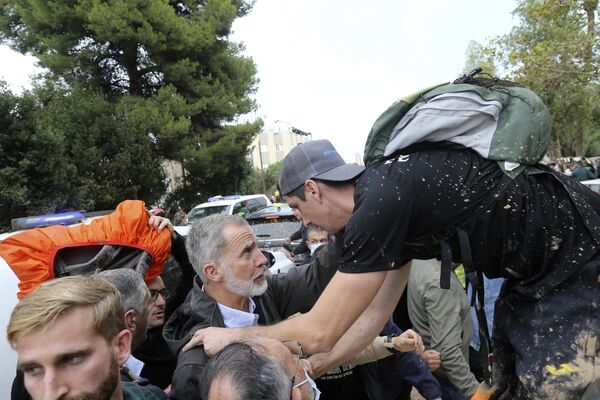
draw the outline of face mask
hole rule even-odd
[[[320,399],[320,395],[321,393],[313,379],[310,377],[305,368],[305,375],[306,379],[303,381],[295,385],[294,388],[296,388],[306,383],[307,383],[311,386],[313,394],[312,400],[318,400]]]
[[[325,243],[316,243],[309,246],[311,255],[314,254],[315,251]]]

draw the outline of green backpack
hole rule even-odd
[[[497,161],[504,172],[511,177],[517,176],[526,166],[538,163],[547,152],[551,130],[551,119],[548,109],[535,93],[514,83],[490,77],[478,68],[451,83],[436,85],[402,98],[391,105],[374,123],[365,145],[364,164],[368,166],[401,151],[405,152],[427,148],[471,148],[485,158]]]

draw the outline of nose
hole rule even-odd
[[[157,306],[164,305],[166,302],[163,296],[159,293],[157,298],[155,302],[156,307]]]
[[[305,227],[306,227],[310,226],[311,222],[306,216],[302,215],[302,220]]]
[[[255,267],[259,268],[260,267],[267,264],[268,262],[267,258],[265,256],[260,250],[256,249],[257,255],[255,259]]]
[[[57,373],[53,371],[46,370],[43,383],[44,387],[43,400],[59,400],[64,398],[68,392],[68,388]]]

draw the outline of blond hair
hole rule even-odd
[[[116,334],[125,329],[124,314],[119,293],[115,287],[105,279],[97,275],[75,276],[59,278],[45,282],[16,305],[12,313],[7,329],[7,338],[10,344],[14,349],[18,340],[25,335],[38,331],[50,328],[58,319],[77,307],[90,307],[94,314],[94,323],[96,331],[108,341],[112,340]]]

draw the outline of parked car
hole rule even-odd
[[[11,389],[14,378],[16,374],[17,358],[17,353],[8,344],[6,337],[6,328],[9,322],[12,311],[18,301],[17,296],[19,280],[4,259],[0,256],[0,290],[3,294],[2,306],[0,308],[0,325],[2,328],[2,345],[0,345],[0,358],[2,362],[0,365],[0,398],[10,399]],[[10,233],[0,234],[0,241],[1,241],[18,232],[12,232]]]
[[[599,194],[600,194],[600,179],[591,179],[593,180],[588,180],[580,182],[581,183],[586,186],[590,188],[593,191]]]
[[[276,265],[270,269],[275,273],[280,272],[286,272],[289,268],[295,264],[281,252],[281,249],[287,247],[285,242],[300,226],[300,221],[295,217],[291,208],[286,204],[282,203],[278,203],[257,210],[249,215],[246,219],[252,228],[257,238],[259,248],[273,252],[276,258]],[[300,243],[293,243],[286,250],[290,251],[294,247]]]
[[[244,214],[243,206],[244,202],[247,204],[246,209],[247,209],[246,214],[248,214],[259,208],[266,206],[271,205],[271,201],[263,194],[255,194],[253,195],[246,195],[242,196],[238,195],[222,196],[216,196],[209,198],[207,202],[195,206],[187,215],[187,223],[189,225],[201,218],[214,214],[219,214],[236,215]],[[245,217],[247,215],[240,215]]]

